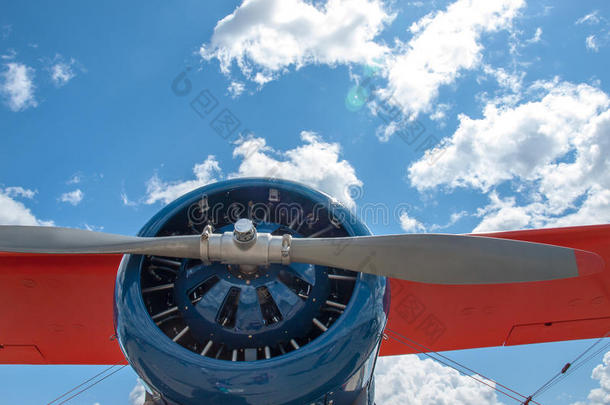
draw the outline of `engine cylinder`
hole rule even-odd
[[[148,387],[170,402],[182,405],[207,403],[240,404],[302,404],[317,403],[352,404],[367,389],[387,317],[389,289],[385,278],[304,263],[259,267],[206,263],[197,260],[133,255],[126,255],[119,268],[115,293],[115,325],[121,348],[129,362]],[[233,231],[235,222],[242,218],[252,219],[258,231],[280,235],[288,233],[293,237],[333,237],[366,235],[371,233],[350,211],[326,195],[294,182],[264,179],[237,179],[209,185],[189,193],[165,207],[142,228],[139,236],[159,236],[202,233],[204,226],[211,225],[215,232]]]

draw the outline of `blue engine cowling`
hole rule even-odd
[[[170,404],[372,404],[373,394],[372,374],[389,308],[389,285],[385,278],[306,264],[273,265],[268,268],[245,272],[233,266],[157,257],[126,255],[119,268],[115,292],[115,327],[122,351],[131,365],[151,391]],[[300,184],[289,181],[251,178],[225,181],[206,186],[187,194],[165,207],[142,228],[139,236],[157,236],[200,233],[205,225],[212,224],[216,233],[230,230],[238,218],[249,217],[256,223],[259,231],[277,234],[291,233],[293,237],[327,237],[369,235],[368,229],[345,208],[330,197]]]

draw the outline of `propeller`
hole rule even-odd
[[[414,234],[329,238],[292,238],[288,235],[274,236],[264,233],[257,234],[251,221],[242,218],[236,225],[235,233],[213,234],[209,228],[201,235],[157,237],[134,237],[67,228],[19,226],[0,226],[0,251],[30,253],[79,254],[139,254],[218,261],[226,263],[264,265],[275,263],[300,262],[339,268],[377,275],[419,282],[445,284],[487,284],[541,281],[574,277],[603,271],[605,266],[603,259],[595,253],[551,245],[478,236],[435,234]]]

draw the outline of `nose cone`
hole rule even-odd
[[[237,242],[249,242],[253,240],[256,235],[256,229],[252,221],[246,218],[242,218],[237,221],[234,226],[234,237]]]

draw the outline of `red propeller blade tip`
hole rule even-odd
[[[605,267],[605,262],[602,257],[595,253],[587,251],[579,250],[574,249],[575,257],[578,269],[579,276],[585,276],[597,273],[604,271]]]

